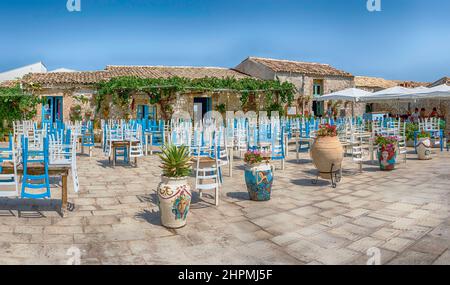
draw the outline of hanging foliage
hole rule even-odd
[[[262,80],[251,78],[238,79],[232,78],[217,78],[209,77],[197,79],[191,79],[178,77],[162,78],[147,78],[131,77],[116,77],[108,81],[104,81],[98,84],[97,107],[97,111],[100,110],[101,104],[106,95],[111,95],[113,99],[113,103],[126,107],[133,94],[140,94],[144,93],[148,96],[150,104],[159,104],[161,107],[161,112],[164,119],[168,119],[173,111],[173,106],[178,94],[193,92],[235,92],[240,94],[241,107],[245,107],[249,100],[249,95],[265,96],[265,109],[268,109],[275,102],[280,105],[290,105],[294,99],[295,87],[292,83],[275,80]]]
[[[16,120],[28,120],[33,118],[36,114],[36,107],[42,101],[38,97],[24,92],[20,87],[20,85],[17,85],[13,87],[0,87],[0,135],[9,132],[11,127],[12,122]]]

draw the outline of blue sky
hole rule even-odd
[[[371,13],[366,9],[366,0],[128,0],[81,0],[82,11],[70,13],[66,8],[66,0],[1,0],[0,5],[0,71],[43,60],[49,69],[63,67],[81,70],[103,69],[107,64],[126,65],[178,65],[234,67],[248,56],[256,56],[327,63],[357,75],[377,76],[391,79],[433,81],[444,76],[450,76],[450,0],[381,0],[383,11]]]

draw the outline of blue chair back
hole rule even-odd
[[[50,189],[48,168],[49,162],[48,137],[44,137],[43,142],[43,150],[29,150],[29,143],[27,137],[22,137],[22,153],[23,173],[23,177],[21,193],[21,198],[28,198],[37,199],[50,198],[51,194]],[[37,174],[39,175],[29,173],[29,163],[42,163],[44,167],[43,174]],[[36,194],[28,191],[28,189],[44,189],[44,192]]]

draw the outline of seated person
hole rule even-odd
[[[429,116],[431,118],[435,118],[439,117],[439,114],[436,107],[435,106]]]
[[[426,114],[426,109],[425,108],[421,108],[420,113],[420,118],[422,118],[423,119],[427,117]]]

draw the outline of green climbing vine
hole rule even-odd
[[[232,78],[217,78],[209,77],[197,79],[191,79],[178,77],[145,79],[137,77],[117,77],[107,81],[103,81],[98,84],[98,94],[96,97],[97,112],[100,110],[102,101],[104,101],[107,95],[111,95],[113,103],[126,108],[130,104],[132,96],[135,94],[143,93],[147,95],[151,104],[160,104],[163,118],[168,119],[173,110],[173,104],[176,99],[176,95],[191,92],[234,92],[240,94],[240,99],[241,105],[244,109],[249,102],[250,96],[264,96],[264,108],[267,110],[273,109],[275,104],[277,110],[283,110],[283,106],[287,105],[290,106],[294,99],[295,90],[295,86],[291,83],[278,80],[262,80],[251,78],[238,79]]]
[[[20,85],[17,85],[13,87],[0,87],[0,138],[7,134],[11,130],[12,122],[16,120],[27,120],[31,119],[35,116],[37,111],[36,107],[42,101],[38,97],[26,92],[21,89]]]

